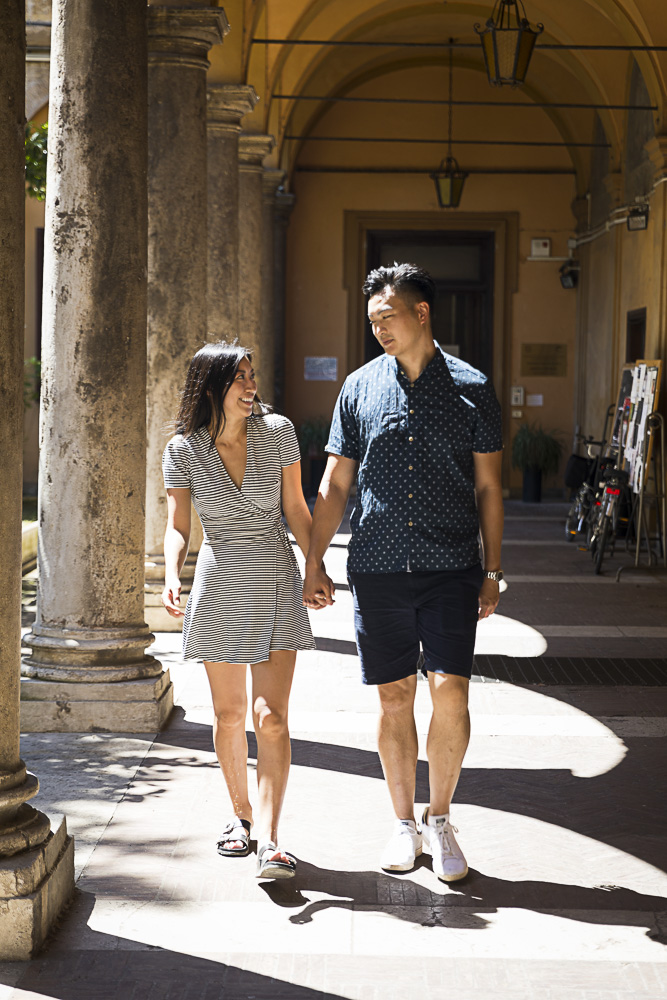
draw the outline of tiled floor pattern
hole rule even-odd
[[[179,706],[165,731],[156,737],[116,734],[33,735],[23,738],[23,755],[41,779],[40,806],[65,812],[76,838],[78,884],[74,902],[41,957],[29,964],[0,964],[0,1000],[38,998],[70,1000],[291,1000],[413,1000],[667,1000],[667,815],[664,768],[667,727],[667,688],[659,683],[585,683],[521,684],[488,678],[471,685],[472,736],[452,815],[472,869],[469,878],[449,888],[435,879],[426,853],[407,874],[385,874],[376,865],[392,820],[375,745],[376,692],[359,684],[341,548],[327,560],[339,586],[337,605],[312,621],[324,648],[300,658],[291,706],[293,762],[282,828],[284,844],[300,858],[294,883],[257,883],[253,858],[225,860],[212,849],[228,810],[211,745],[209,695],[201,668],[178,661],[178,636],[160,634],[155,649],[174,674]],[[594,660],[607,667],[659,660],[642,643],[665,647],[667,588],[662,574],[644,574],[611,586],[593,576],[589,558],[563,543],[559,545],[507,546],[505,561],[509,582],[498,616],[480,637],[479,663],[499,656],[540,670],[539,659]],[[509,535],[518,537],[528,524],[532,541],[560,541],[559,509],[547,505],[524,522],[522,505],[510,505]],[[429,797],[425,742],[429,719],[428,686],[420,682],[416,703],[421,753],[416,786],[419,805]],[[544,584],[513,582],[517,563],[530,551],[530,579],[550,579]]]

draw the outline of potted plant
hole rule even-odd
[[[524,423],[520,425],[512,443],[512,465],[523,470],[523,502],[541,502],[541,483],[542,475],[556,474],[562,455],[562,444],[554,434],[546,432],[540,425]]]
[[[298,437],[303,463],[307,458],[309,462],[308,478],[306,478],[306,472],[304,464],[304,486],[309,497],[313,497],[317,495],[318,488],[326,465],[327,457],[325,450],[329,435],[330,427],[330,422],[323,417],[305,420],[299,427]]]

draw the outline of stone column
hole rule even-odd
[[[271,359],[271,378],[270,391],[264,390],[262,396],[268,404],[275,405],[276,318],[275,314],[276,294],[275,255],[275,210],[277,193],[284,181],[286,175],[284,171],[277,169],[265,169],[262,176],[263,190],[262,225],[262,260],[261,267],[262,281],[260,330],[263,350]]]
[[[254,364],[260,396],[270,401],[273,395],[273,345],[265,345],[262,336],[262,304],[263,284],[262,269],[263,247],[262,229],[263,217],[263,161],[275,144],[272,136],[248,133],[242,133],[239,139],[239,340],[242,345],[251,348],[254,353]]]
[[[149,106],[148,139],[148,322],[145,618],[150,628],[162,631],[181,631],[183,620],[170,618],[159,599],[164,586],[163,543],[167,510],[161,463],[164,448],[170,436],[187,367],[192,356],[207,340],[206,296],[207,292],[207,181],[206,82],[209,47],[222,41],[229,28],[223,9],[209,7],[189,8],[152,6],[148,8],[148,84]],[[193,510],[190,550],[182,572],[183,605],[189,592],[202,536],[200,522]]]
[[[274,297],[275,301],[274,308],[275,345],[274,358],[274,404],[279,413],[284,413],[285,401],[285,360],[286,340],[285,336],[286,314],[286,274],[287,252],[287,231],[289,220],[295,201],[295,196],[280,189],[276,194],[275,205],[274,232],[274,276],[275,280]]]
[[[63,816],[53,831],[48,817],[27,803],[38,792],[38,779],[28,771],[20,757],[21,551],[21,518],[23,427],[24,258],[25,221],[24,96],[25,81],[25,0],[5,0],[0,9],[0,167],[3,191],[0,231],[0,392],[3,403],[0,425],[0,451],[3,469],[0,478],[0,549],[3,555],[3,577],[0,592],[0,960],[27,960],[36,953],[74,888],[73,847]]]
[[[143,616],[145,511],[146,406],[147,114],[146,8],[134,0],[106,4],[91,0],[54,0],[45,241],[39,518],[39,588],[37,620],[26,641],[33,651],[24,663],[22,723],[29,731],[156,731],[168,715],[174,701],[168,672],[146,650],[153,640]]]
[[[252,111],[259,98],[251,86],[236,84],[210,85],[207,92],[208,110],[207,124],[208,140],[208,335],[210,340],[232,341],[239,335],[238,289],[239,187],[238,147],[241,118]]]

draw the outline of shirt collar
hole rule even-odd
[[[443,352],[435,340],[436,352],[413,384],[421,386],[425,386],[442,382],[453,385],[453,380]],[[406,385],[410,384],[407,376],[399,364],[396,358],[385,355],[390,364],[390,369],[401,384]]]

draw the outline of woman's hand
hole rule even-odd
[[[327,574],[323,562],[318,568],[311,568],[307,563],[303,591],[303,605],[311,609],[317,610],[335,603],[335,585]]]
[[[184,613],[180,608],[181,581],[177,578],[170,579],[172,580],[167,579],[161,597],[162,602],[169,615],[175,618],[182,617]]]

